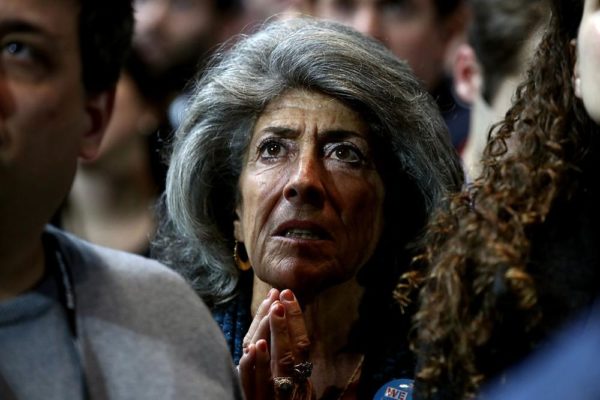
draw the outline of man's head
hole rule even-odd
[[[132,24],[131,5],[124,0],[0,0],[0,188],[0,213],[2,233],[20,230],[23,235],[34,235],[50,218],[69,190],[76,167],[78,157],[91,158],[96,154],[103,132],[111,113],[115,86],[121,63],[127,51]]]
[[[381,41],[400,58],[407,60],[417,76],[430,88],[434,88],[442,77],[447,51],[455,38],[462,33],[465,20],[464,5],[462,0],[317,0],[315,6],[315,14],[320,17],[339,21],[352,27]]]
[[[97,92],[106,90],[114,86],[118,78],[125,59],[130,50],[133,27],[133,20],[131,0],[73,0],[74,4],[79,4],[79,39],[83,70],[83,81],[88,92]]]
[[[480,90],[484,99],[491,105],[503,81],[511,77],[520,76],[527,66],[532,51],[541,36],[540,28],[549,16],[548,6],[545,0],[533,0],[526,2],[515,0],[471,0],[473,18],[468,31],[468,45],[472,50],[482,79]]]
[[[457,95],[465,102],[472,105],[470,135],[463,156],[467,168],[475,175],[479,172],[478,167],[489,129],[495,123],[500,121],[510,106],[517,86],[523,78],[535,49],[542,35],[542,29],[550,14],[549,8],[546,0],[532,0],[525,2],[518,0],[470,0],[473,18],[468,30],[468,43],[461,45],[457,51],[454,67],[454,82]]]
[[[204,56],[225,38],[229,21],[239,7],[239,0],[135,0],[135,13],[136,23],[134,37],[134,51],[143,69],[142,73],[154,80],[186,80],[192,77],[200,60]],[[164,82],[154,82],[158,84],[164,84]],[[175,86],[181,82],[175,82]]]

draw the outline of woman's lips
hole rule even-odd
[[[313,240],[317,240],[324,239],[320,234],[312,230],[302,229],[290,229],[286,231],[285,232],[283,236],[287,238],[293,238]]]
[[[320,224],[310,221],[305,221],[294,220],[290,221],[286,221],[278,226],[273,236],[285,237],[290,239],[309,240],[330,240],[332,237],[327,230],[323,228]]]

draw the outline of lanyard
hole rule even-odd
[[[81,343],[78,332],[76,309],[76,299],[72,276],[63,255],[56,243],[55,250],[55,259],[58,266],[57,276],[60,292],[59,294],[60,300],[65,310],[73,344],[76,352],[77,358],[81,373],[83,392],[83,399],[89,399],[89,388],[87,383],[84,365],[83,349]]]
[[[57,278],[60,290],[60,300],[65,310],[71,335],[76,346],[79,347],[79,341],[76,316],[76,301],[72,277],[62,254],[58,249],[55,252],[56,261],[60,274]]]

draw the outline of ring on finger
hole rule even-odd
[[[310,377],[312,373],[313,365],[311,362],[307,361],[299,363],[298,363],[294,365],[293,370],[293,374],[296,381],[301,383],[305,381]]]
[[[294,387],[294,381],[292,377],[273,377],[274,388],[276,393],[282,396],[288,396],[292,394]]]

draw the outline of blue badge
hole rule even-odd
[[[414,381],[411,379],[397,379],[389,382],[385,384],[378,390],[373,399],[374,400],[386,400],[390,399],[401,400],[412,400],[413,387]]]

